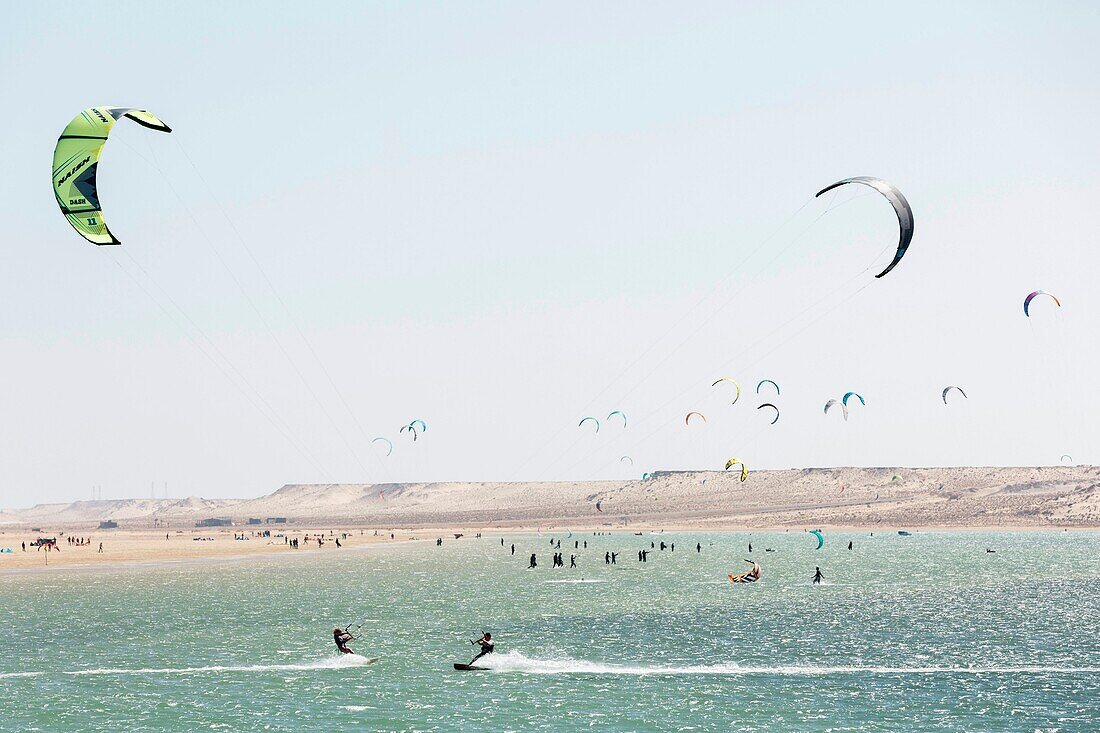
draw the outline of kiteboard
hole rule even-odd
[[[453,665],[455,670],[462,671],[488,671],[489,668],[471,665],[469,664],[454,663]]]

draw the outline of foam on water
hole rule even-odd
[[[508,652],[484,658],[478,662],[495,672],[517,672],[533,674],[578,674],[601,675],[710,675],[733,676],[761,675],[804,676],[873,674],[890,675],[1016,674],[1100,674],[1100,667],[1050,666],[893,666],[863,665],[843,666],[789,665],[745,666],[733,662],[704,665],[669,666],[612,664],[567,658],[544,659],[530,658],[519,652]]]
[[[235,672],[280,672],[351,668],[370,664],[370,659],[354,654],[347,654],[336,657],[328,657],[312,662],[293,664],[221,665],[175,668],[99,668],[80,670],[67,670],[0,673],[0,679],[46,676],[141,675],[164,674],[189,674]]]
[[[543,583],[550,584],[595,584],[606,583],[606,580],[594,579],[585,579],[567,579],[547,580]]]

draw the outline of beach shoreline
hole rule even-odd
[[[13,546],[13,552],[0,555],[0,577],[52,573],[73,569],[98,570],[115,568],[166,569],[208,564],[336,555],[415,545],[442,538],[445,544],[474,539],[480,531],[482,539],[537,536],[581,539],[598,534],[625,537],[698,533],[748,536],[804,532],[812,528],[829,532],[895,535],[901,530],[918,534],[1096,532],[1100,528],[1093,526],[1072,527],[998,526],[901,526],[816,524],[808,527],[695,524],[673,523],[610,528],[588,525],[501,526],[392,528],[375,534],[373,528],[351,527],[296,527],[284,531],[288,540],[325,533],[326,539],[322,546],[312,545],[293,549],[278,538],[257,537],[246,540],[234,540],[234,528],[215,532],[200,529],[188,530],[164,540],[164,532],[145,530],[113,530],[93,532],[90,545],[68,546],[68,536],[80,537],[80,529],[58,528],[59,550],[48,551],[29,545],[33,534],[25,530],[14,533],[10,527],[0,533],[0,548]],[[214,537],[213,541],[193,541],[198,537]],[[335,537],[342,537],[341,547],[336,547]],[[29,542],[25,552],[20,546],[22,541]],[[104,544],[103,554],[97,550],[101,540]]]

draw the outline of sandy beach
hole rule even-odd
[[[264,497],[248,500],[119,500],[38,506],[2,515],[0,547],[13,549],[0,555],[0,572],[44,568],[285,555],[306,552],[337,552],[373,544],[505,532],[702,530],[725,531],[820,527],[876,530],[969,529],[1057,530],[1100,527],[1100,468],[1082,466],[1034,468],[849,468],[754,472],[745,484],[722,472],[661,472],[644,481],[602,481],[580,482],[288,485]],[[48,553],[30,544],[40,537],[57,537],[59,549]],[[232,522],[233,526],[199,527],[195,524],[211,519]],[[88,545],[69,545],[69,537],[88,539]],[[100,529],[100,522],[114,521],[118,528]],[[305,539],[319,535],[325,539],[321,545]],[[288,543],[299,540],[297,551]]]

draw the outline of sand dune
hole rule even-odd
[[[110,519],[130,527],[152,526],[155,521],[172,521],[173,527],[210,517],[228,517],[241,524],[251,518],[286,517],[293,523],[422,527],[486,525],[526,527],[570,523],[580,526],[621,526],[633,523],[666,526],[732,527],[799,526],[1008,526],[1031,527],[1100,526],[1100,468],[1089,466],[1025,468],[822,468],[753,472],[744,484],[731,472],[657,472],[647,480],[556,482],[463,482],[314,485],[286,485],[271,494],[250,500],[209,500],[205,499],[88,501],[41,505],[0,515],[6,523],[91,524]]]

